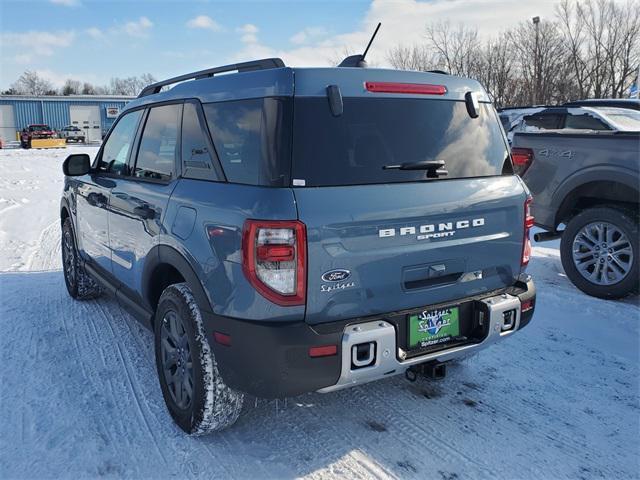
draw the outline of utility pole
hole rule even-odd
[[[532,18],[533,23],[535,27],[535,41],[534,64],[534,83],[535,81],[534,90],[534,96],[533,103],[534,105],[539,103],[539,91],[540,79],[539,56],[539,28],[540,18],[541,17],[537,16]]]

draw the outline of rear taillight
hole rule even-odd
[[[247,220],[244,225],[243,238],[243,270],[248,280],[259,293],[272,302],[283,306],[304,305],[306,297],[306,232],[305,225],[298,221],[271,221]]]
[[[533,150],[528,148],[521,148],[515,147],[511,149],[511,155],[514,171],[517,175],[522,176],[530,166],[533,162],[534,154]]]
[[[365,87],[368,92],[385,93],[412,94],[443,95],[447,93],[447,89],[444,85],[424,84],[387,82],[365,82]]]
[[[524,208],[524,232],[523,247],[521,263],[522,267],[526,267],[530,260],[532,248],[530,238],[530,231],[534,224],[534,218],[531,213],[531,206],[533,199],[529,195],[525,201]]]

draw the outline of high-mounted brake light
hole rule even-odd
[[[447,88],[443,85],[406,83],[384,82],[365,82],[365,87],[368,92],[383,93],[417,94],[434,95],[443,95],[447,93]]]
[[[523,268],[527,266],[530,260],[532,248],[530,238],[530,231],[534,224],[534,218],[531,213],[531,205],[533,198],[529,195],[525,201],[524,208],[524,231],[523,246],[521,264]]]
[[[534,157],[534,153],[532,149],[528,148],[523,148],[515,147],[511,149],[511,156],[515,174],[522,176],[531,165],[533,161]]]
[[[243,270],[248,280],[255,289],[263,296],[274,303],[284,306],[303,305],[306,300],[306,229],[304,223],[297,221],[271,221],[247,220],[244,226],[242,247],[243,251]]]

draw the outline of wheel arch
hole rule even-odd
[[[600,176],[590,174],[582,176],[564,185],[555,196],[558,200],[554,204],[559,206],[555,214],[555,226],[566,222],[577,213],[591,207],[607,205],[623,205],[637,212],[640,204],[640,195],[638,187],[629,174]]]
[[[184,282],[189,286],[200,309],[207,312],[212,312],[210,300],[194,268],[187,258],[174,248],[166,245],[157,245],[148,253],[142,277],[142,294],[144,299],[148,304],[153,312],[156,310],[159,298],[166,287],[172,284]]]
[[[62,225],[66,219],[71,217],[71,210],[68,203],[67,199],[63,197],[61,200],[60,205],[60,219]]]

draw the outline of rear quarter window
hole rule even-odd
[[[290,146],[291,99],[271,98],[261,98],[203,104],[206,119],[220,163],[229,182],[253,185],[281,187],[289,185],[291,161]]]

